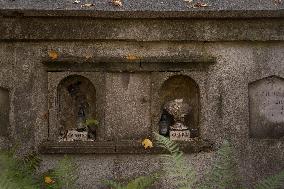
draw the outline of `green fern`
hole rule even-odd
[[[103,181],[104,184],[114,189],[145,189],[151,186],[158,178],[158,173],[153,174],[155,175],[146,176],[142,176],[138,177],[133,180],[132,180],[125,185],[122,184],[111,180],[107,180]]]
[[[199,188],[206,189],[216,188],[221,189],[228,189],[239,188],[239,186],[237,185],[239,177],[236,170],[237,166],[236,162],[233,158],[233,151],[228,141],[224,141],[222,146],[221,147],[217,152],[217,161],[215,162],[211,171],[204,179],[205,183]]]
[[[168,174],[166,176],[173,181],[174,181],[175,188],[184,189],[192,189],[196,180],[195,171],[186,163],[185,162],[184,158],[183,153],[179,148],[177,144],[169,139],[156,133],[154,133],[155,138],[157,142],[157,145],[165,149],[171,153],[169,154],[161,155],[161,157],[163,164],[163,171]]]
[[[40,183],[36,182],[35,175],[35,171],[36,171],[41,160],[35,155],[28,155],[20,158],[16,158],[13,151],[11,150],[7,150],[9,151],[0,151],[0,170],[1,168],[0,177],[0,189],[37,189],[39,188],[39,184]]]
[[[112,180],[105,180],[101,182],[103,182],[103,184],[105,184],[107,186],[111,187],[109,188],[118,189],[126,189],[124,188],[126,187],[121,184]]]
[[[275,175],[269,177],[259,183],[255,186],[255,189],[279,189],[284,186],[284,171],[281,171],[281,172]]]
[[[77,166],[76,165],[69,157],[65,156],[64,157],[64,158],[58,162],[57,166],[52,170],[50,171],[50,175],[46,175],[49,176],[55,181],[51,184],[46,184],[46,188],[51,189],[75,189],[76,187],[76,181],[78,180],[78,176],[76,170],[77,170]]]

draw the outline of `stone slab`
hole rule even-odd
[[[271,76],[254,82],[250,84],[249,92],[250,106],[250,133],[252,137],[263,138],[279,138],[284,137],[284,79],[280,77],[275,76]]]

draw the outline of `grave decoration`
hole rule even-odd
[[[185,116],[192,110],[192,107],[182,99],[177,99],[169,101],[165,105],[165,109],[169,114],[173,116],[174,120],[174,124],[170,126],[169,134],[171,140],[185,141],[189,141],[191,140],[190,136],[190,132],[189,128],[185,125],[184,120]]]

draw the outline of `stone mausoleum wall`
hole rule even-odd
[[[212,163],[215,150],[225,138],[235,147],[239,168],[244,185],[251,186],[259,180],[284,169],[284,41],[284,18],[283,3],[271,0],[261,1],[207,1],[208,7],[191,8],[193,4],[182,1],[125,1],[120,8],[107,1],[95,1],[95,6],[83,7],[70,1],[7,1],[0,1],[0,146],[4,147],[14,143],[20,143],[20,152],[25,153],[34,150],[39,151],[43,160],[42,171],[52,167],[66,153],[73,157],[79,166],[79,186],[84,189],[103,188],[100,181],[107,178],[125,180],[150,173],[162,165],[158,157],[159,149],[144,150],[140,144],[141,140],[152,135],[153,131],[158,131],[158,124],[161,114],[161,108],[165,99],[181,94],[187,87],[174,91],[165,87],[164,83],[174,78],[186,81],[181,85],[189,86],[190,91],[184,95],[190,99],[193,110],[188,122],[197,130],[195,134],[207,144],[185,144],[186,159],[196,168],[198,176],[202,176]],[[64,94],[58,94],[59,88],[69,76],[76,76],[83,81],[88,80],[85,91],[93,106],[90,113],[100,121],[95,142],[80,143],[72,142],[65,145],[58,143],[59,124],[64,120],[67,128],[73,121],[63,116],[72,116],[65,107],[70,101],[64,99]],[[171,188],[169,180],[164,179],[155,188]],[[166,91],[169,96],[164,95]]]

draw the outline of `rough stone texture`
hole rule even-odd
[[[115,6],[109,1],[102,0],[92,1],[83,0],[78,4],[74,4],[72,0],[48,0],[44,1],[30,0],[2,0],[0,3],[1,8],[0,13],[5,16],[77,16],[100,17],[108,17],[119,18],[123,17],[130,18],[154,18],[161,17],[165,18],[170,17],[195,17],[199,18],[201,17],[210,18],[219,17],[223,18],[230,17],[283,17],[283,3],[280,1],[268,0],[223,0],[213,1],[206,0],[201,1],[208,4],[209,6],[197,9],[192,6],[200,1],[195,0],[191,3],[181,0],[149,0],[145,1],[141,0],[122,0],[123,6]],[[80,7],[86,3],[94,3],[96,6],[86,7]]]
[[[150,94],[151,84],[150,73],[129,73],[111,73],[107,74],[106,79],[106,106],[105,123],[109,129],[106,133],[109,139],[113,139],[118,140],[128,139],[141,140],[141,137],[147,137],[151,135],[150,124],[151,126],[150,108],[150,104],[151,92]]]
[[[22,140],[22,149],[27,152],[30,148],[37,147],[41,141],[47,139],[47,120],[44,115],[48,111],[47,104],[47,74],[41,60],[51,48],[55,50],[60,54],[68,54],[78,57],[87,55],[122,56],[133,54],[141,56],[160,56],[184,53],[191,55],[198,53],[205,56],[209,54],[216,58],[216,63],[209,66],[205,69],[195,69],[182,72],[195,80],[199,86],[200,92],[200,121],[201,137],[210,140],[217,146],[224,138],[228,138],[236,148],[239,165],[243,176],[244,184],[251,185],[258,180],[276,172],[284,168],[283,162],[284,156],[283,152],[284,147],[283,140],[273,140],[269,141],[249,138],[249,118],[248,85],[252,82],[273,75],[283,76],[284,44],[280,42],[256,42],[252,43],[246,42],[232,43],[228,42],[210,43],[177,43],[169,42],[145,43],[138,45],[134,42],[98,42],[94,43],[78,42],[66,42],[10,43],[8,49],[6,43],[1,42],[0,51],[3,57],[1,67],[8,70],[0,73],[12,79],[1,82],[2,86],[11,86],[11,104],[12,114],[16,121],[12,121],[13,136],[18,140]],[[82,188],[92,188],[92,181],[111,176],[106,167],[111,166],[116,156],[92,155],[80,157],[77,161],[83,167],[91,166],[90,170],[79,169],[81,173],[88,182],[82,184]],[[153,89],[160,85],[170,76],[176,74],[173,72],[165,73],[153,72],[151,77],[154,82]],[[198,169],[203,170],[210,165],[210,158],[198,158],[204,155],[196,154],[188,157],[196,157],[192,164],[198,165]],[[68,69],[66,72],[54,72],[54,78],[59,78],[52,84],[54,85],[71,73]],[[35,136],[35,140],[27,140],[29,135],[23,133],[19,130],[24,130],[27,125],[31,132]],[[127,162],[127,166],[137,170],[133,173],[138,174],[143,167],[136,168],[131,160]],[[45,167],[52,163],[54,156],[47,156]],[[97,161],[105,167],[101,169],[93,168]],[[152,104],[158,98],[157,93],[153,92]],[[115,117],[118,112],[112,112],[108,117]],[[99,174],[91,174],[92,170],[96,170]],[[10,58],[12,50],[14,59]],[[29,78],[34,78],[32,84]],[[131,171],[124,173],[131,175]],[[21,112],[30,112],[25,115]],[[111,169],[115,174],[116,169]],[[155,108],[150,110],[155,112]],[[26,67],[30,68],[21,70]],[[30,84],[31,88],[27,88]]]
[[[246,41],[278,41],[284,39],[284,19],[280,18],[240,19],[212,19],[208,20],[204,19],[120,19],[89,19],[77,17],[66,18],[59,24],[57,18],[37,18],[31,17],[17,18],[5,17],[0,20],[0,40],[4,41],[8,40],[27,41],[33,40],[37,41],[42,40],[52,41],[57,40],[74,40],[79,41],[100,40],[104,41],[115,40],[142,41],[237,41],[241,40]],[[36,33],[33,29],[37,28]]]
[[[283,19],[270,18],[225,20],[185,19],[168,20],[158,19],[96,19],[74,18],[20,18],[1,18],[0,47],[0,87],[10,89],[10,126],[9,130],[11,141],[19,143],[23,153],[38,148],[42,141],[49,139],[56,133],[56,88],[61,80],[71,74],[78,74],[88,78],[94,84],[97,94],[97,107],[101,120],[101,140],[112,140],[114,135],[120,139],[139,138],[158,128],[156,124],[159,118],[161,104],[158,92],[164,82],[171,76],[178,74],[187,75],[199,85],[200,99],[199,125],[201,138],[206,139],[213,143],[216,149],[225,138],[229,140],[235,148],[243,184],[250,187],[260,179],[284,169],[284,141],[280,139],[269,140],[250,138],[249,133],[249,83],[274,75],[284,78],[284,66]],[[80,188],[88,189],[95,188],[103,188],[98,181],[105,178],[126,179],[150,172],[161,165],[156,155],[93,155],[74,155],[75,161],[79,164]],[[164,59],[158,64],[151,64],[145,72],[121,73],[116,69],[103,73],[103,69],[93,72],[86,70],[97,65],[93,62],[86,62],[91,57],[118,57],[122,59],[130,59],[134,57],[157,59]],[[187,160],[195,166],[200,178],[211,164],[214,152],[186,155]],[[54,64],[62,64],[47,58],[50,50],[56,51],[60,58],[68,57],[69,66],[63,65],[56,73],[56,65],[52,71],[50,66],[45,64],[48,60]],[[52,167],[62,155],[43,155],[44,162],[42,171]],[[191,57],[213,57],[216,63],[207,64],[200,60],[197,65]],[[155,188],[171,188],[166,179]],[[173,69],[167,71],[162,65],[166,57],[168,61],[167,66],[172,65]],[[188,61],[177,64],[179,56],[188,57]],[[228,1],[228,5],[238,8],[244,5]],[[253,9],[253,1],[241,1]],[[260,9],[267,9],[272,6],[271,1],[266,7],[255,5]],[[31,1],[26,2],[31,6],[39,6]],[[5,140],[0,140],[0,145],[6,144]],[[137,70],[139,60],[133,67]],[[102,61],[100,65],[109,66]],[[17,9],[15,3],[11,8]],[[282,13],[281,8],[276,13]],[[132,61],[127,61],[129,67]],[[142,61],[142,66],[148,62]],[[148,97],[141,101],[144,96]]]

